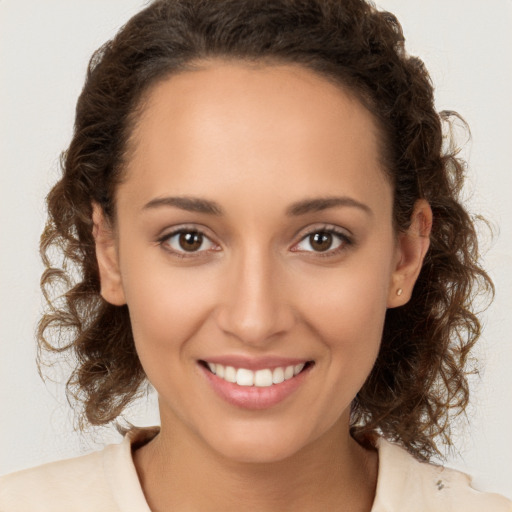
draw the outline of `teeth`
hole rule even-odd
[[[279,384],[294,377],[303,370],[305,363],[283,367],[278,367],[274,369],[263,369],[255,371],[243,368],[235,368],[231,366],[224,366],[220,364],[216,364],[207,362],[207,365],[211,372],[221,378],[231,383],[235,383],[240,386],[268,387],[274,384]]]
[[[273,382],[272,375],[272,371],[269,369],[262,369],[264,370],[259,370],[255,372],[254,381],[254,385],[258,387],[266,387],[271,386]]]
[[[254,382],[254,372],[250,370],[242,368],[241,368],[237,370],[236,375],[236,383],[241,386],[253,386]]]
[[[278,384],[284,381],[285,380],[284,375],[284,371],[282,367],[277,367],[279,368],[275,368],[272,374],[272,380],[274,384]]]
[[[224,376],[224,380],[229,381],[227,382],[235,383],[236,381],[236,371],[234,367],[228,366],[226,368],[225,366]]]
[[[305,365],[305,363],[301,363],[294,366],[294,375],[296,375],[301,372]]]

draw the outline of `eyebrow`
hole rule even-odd
[[[216,202],[200,198],[189,197],[183,196],[185,197],[171,197],[155,198],[144,205],[143,210],[152,209],[164,206],[176,207],[187,211],[214,215],[218,216],[223,214],[222,209]]]
[[[347,196],[336,196],[332,197],[306,199],[293,204],[288,207],[285,213],[290,216],[298,216],[313,212],[316,212],[336,207],[352,207],[357,208],[369,215],[373,215],[371,208],[367,205]]]
[[[286,209],[286,215],[291,216],[298,216],[337,207],[352,207],[357,208],[370,215],[373,215],[371,208],[365,204],[346,196],[336,196],[332,197],[306,199],[292,204]],[[149,210],[165,206],[176,207],[182,210],[219,216],[223,215],[223,211],[219,204],[213,201],[201,198],[181,196],[169,197],[155,198],[144,205],[143,210]]]

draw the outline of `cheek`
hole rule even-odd
[[[168,266],[156,265],[145,267],[146,271],[138,274],[132,273],[125,289],[137,354],[149,381],[175,413],[185,421],[187,417],[187,403],[201,403],[201,397],[196,395],[197,391],[188,385],[191,373],[196,372],[195,361],[191,355],[191,349],[195,345],[190,343],[201,329],[208,315],[211,301],[204,292],[210,288],[207,280],[197,272],[188,272],[178,271]]]
[[[379,350],[387,307],[388,292],[391,275],[391,258],[381,258],[363,254],[322,277],[311,278],[295,293],[300,294],[304,316],[311,329],[316,332],[329,352],[334,371],[332,379],[350,378],[356,388],[361,386],[372,368]]]
[[[208,290],[212,289],[211,278],[204,272],[197,268],[179,269],[166,264],[164,259],[157,257],[141,262],[127,258],[124,264],[126,271],[123,281],[137,352],[148,374],[160,367],[165,371],[176,362],[180,355],[183,341],[192,338],[201,327],[210,309],[211,300],[208,296]]]
[[[334,336],[338,332],[353,331],[356,339],[360,337],[357,333],[379,331],[382,326],[379,320],[383,319],[386,311],[389,286],[391,276],[390,266],[387,262],[361,258],[354,258],[354,262],[349,265],[343,265],[323,276],[319,275],[313,276],[295,292],[301,294],[308,307],[301,308],[305,311],[311,311],[310,320],[322,325],[325,330]]]

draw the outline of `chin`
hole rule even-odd
[[[305,448],[309,444],[310,439],[287,432],[282,432],[277,435],[276,429],[262,428],[257,429],[251,428],[249,432],[245,432],[239,428],[225,434],[219,439],[211,439],[209,443],[211,448],[226,459],[242,463],[276,463],[290,458]]]
[[[275,444],[271,444],[263,442],[249,442],[245,441],[245,443],[238,443],[225,448],[221,447],[222,452],[220,454],[227,459],[241,463],[254,464],[276,463],[287,459],[293,456],[298,450],[292,446],[286,446]]]

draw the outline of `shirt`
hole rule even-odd
[[[121,443],[109,445],[100,451],[74,458],[55,462],[0,477],[0,512],[151,512],[146,500],[133,462],[132,449],[147,442],[159,432],[157,427],[129,431]],[[432,464],[418,461],[404,449],[379,437],[376,443],[379,459],[378,479],[375,500],[370,512],[512,512],[512,502],[500,495],[476,491],[471,486],[471,478],[464,473]]]

